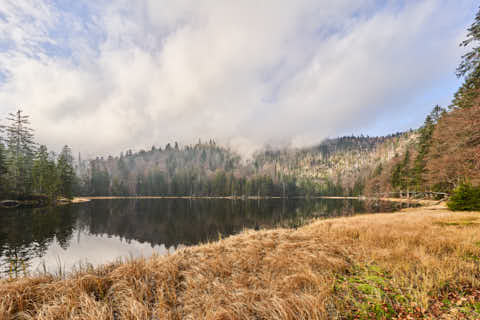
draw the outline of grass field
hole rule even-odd
[[[316,221],[299,229],[251,230],[211,243],[183,249],[169,256],[133,260],[75,273],[64,278],[47,275],[0,281],[0,319],[281,319],[380,319],[385,318],[480,319],[480,212],[452,213],[441,205],[432,205],[390,214],[378,214]]]

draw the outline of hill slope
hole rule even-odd
[[[363,190],[364,181],[372,170],[386,163],[396,155],[403,152],[416,136],[416,132],[407,132],[384,137],[344,137],[327,140],[314,147],[299,149],[271,149],[259,151],[250,160],[242,160],[240,156],[230,149],[219,146],[213,141],[183,147],[167,145],[164,149],[154,147],[149,151],[142,151],[135,153],[128,151],[118,157],[98,158],[89,162],[78,159],[77,173],[81,178],[78,184],[79,193],[91,195],[211,195],[222,196],[231,195],[240,196],[244,195],[269,196],[275,195],[336,194],[360,194]]]

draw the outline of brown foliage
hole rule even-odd
[[[407,149],[410,153],[409,160],[407,164],[408,168],[412,168],[414,165],[414,160],[418,153],[415,149],[415,143],[410,143],[402,150],[402,152],[391,159],[387,162],[383,164],[383,168],[381,172],[374,172],[377,170],[373,170],[368,178],[367,178],[364,191],[364,194],[370,196],[377,196],[380,194],[392,193],[395,192],[395,187],[394,189],[391,182],[392,178],[392,174],[395,166],[404,161],[405,152]],[[412,176],[404,177],[409,183],[411,183]]]
[[[443,184],[451,189],[457,185],[461,180],[467,180],[474,184],[480,184],[480,105],[468,108],[456,109],[442,117],[439,121],[434,131],[431,148],[427,158],[427,165],[428,173],[426,176],[427,181],[430,185]]]

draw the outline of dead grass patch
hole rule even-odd
[[[250,231],[211,243],[183,249],[169,256],[157,256],[80,272],[63,279],[51,276],[27,277],[15,280],[0,280],[0,319],[282,319],[381,318],[406,317],[427,317],[480,318],[480,262],[474,257],[480,257],[480,233],[477,224],[479,215],[475,213],[452,213],[444,209],[415,208],[400,213],[368,215],[317,221],[300,228]]]

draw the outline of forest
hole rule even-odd
[[[30,126],[29,116],[19,110],[15,113],[11,113],[6,117],[7,125],[0,126],[0,199],[32,200],[51,203],[55,203],[59,197],[72,198],[74,193],[75,174],[71,149],[66,145],[59,154],[49,151],[45,145],[39,145],[35,142],[33,130]]]
[[[468,30],[467,39],[459,45],[466,47],[472,47],[463,57],[457,69],[457,76],[464,79],[463,83],[454,96],[452,103],[446,109],[436,105],[426,118],[423,126],[416,131],[418,137],[410,143],[403,153],[399,153],[385,166],[379,167],[370,174],[366,186],[365,193],[373,193],[381,191],[402,190],[431,190],[449,192],[467,190],[472,194],[479,194],[476,201],[480,203],[480,192],[476,191],[480,186],[480,57],[480,47],[474,46],[480,39],[480,12],[478,12],[474,22]]]
[[[278,148],[266,147],[254,153],[251,158],[246,159],[231,149],[218,145],[213,139],[182,146],[177,142],[167,144],[163,147],[153,146],[148,150],[133,151],[129,150],[117,156],[99,157],[95,159],[82,159],[81,154],[75,161],[70,147],[65,146],[59,154],[49,152],[46,146],[37,144],[27,116],[20,110],[7,116],[7,124],[0,127],[0,198],[42,196],[54,201],[59,197],[71,198],[75,195],[92,196],[143,196],[147,195],[166,196],[207,196],[258,197],[279,196],[286,197],[324,195],[346,196],[357,195],[372,195],[402,191],[439,191],[449,193],[461,186],[479,187],[480,183],[480,48],[474,47],[462,57],[456,76],[465,79],[448,108],[435,106],[420,128],[380,137],[350,136],[327,139],[317,145],[306,148]],[[460,45],[466,47],[480,40],[480,15],[468,30],[468,38]]]
[[[8,125],[2,127],[3,134],[0,144],[0,177],[2,198],[19,198],[46,197],[51,201],[60,197],[71,198],[75,195],[82,196],[213,196],[254,197],[338,196],[371,195],[388,192],[403,191],[439,191],[450,192],[462,182],[478,184],[479,142],[475,128],[478,124],[478,106],[462,108],[451,106],[449,110],[435,106],[422,127],[416,130],[380,137],[348,136],[325,140],[320,144],[307,148],[265,148],[254,153],[251,159],[244,159],[233,150],[220,146],[212,139],[206,142],[199,141],[193,145],[180,146],[177,142],[161,147],[152,146],[148,151],[142,150],[135,152],[128,150],[118,156],[98,157],[94,159],[74,159],[71,148],[66,145],[58,155],[34,141],[33,131],[29,126],[29,118],[20,111],[7,117]],[[453,148],[448,152],[444,152],[445,148]]]
[[[229,149],[217,145],[213,139],[207,142],[200,141],[196,144],[179,147],[179,143],[167,144],[164,148],[158,147],[153,147],[148,151],[141,150],[135,153],[129,150],[117,157],[100,158],[83,162],[79,156],[77,169],[79,193],[85,195],[165,195],[188,196],[293,196],[302,194],[307,191],[297,180],[294,176],[280,173],[268,174],[259,169],[257,162],[250,161],[246,162],[236,153]]]
[[[387,161],[404,148],[405,142],[412,138],[413,132],[408,132],[382,137],[358,137],[352,136],[329,139],[314,147],[298,149],[285,148],[281,149],[266,148],[255,153],[251,159],[244,159],[234,151],[216,144],[213,140],[180,147],[178,143],[168,144],[163,148],[154,146],[148,151],[142,150],[135,152],[128,150],[116,157],[100,158],[93,160],[83,160],[79,157],[76,167],[78,177],[77,192],[83,195],[159,195],[182,196],[255,196],[259,197],[272,196],[290,197],[295,196],[334,195],[362,195],[365,181],[370,168]]]

